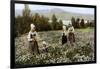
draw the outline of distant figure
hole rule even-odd
[[[68,34],[68,39],[70,42],[71,43],[75,42],[75,37],[74,32],[74,28],[71,23],[70,25],[69,23]]]
[[[27,39],[28,37],[30,51],[33,53],[31,54],[39,54],[38,41],[38,36],[36,35],[38,35],[35,29],[36,29],[34,24],[32,24],[30,25],[31,29],[28,34],[28,35]]]
[[[67,43],[67,39],[66,30],[66,26],[63,26],[63,30],[62,39],[62,45],[66,43]]]

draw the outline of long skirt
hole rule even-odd
[[[39,54],[39,50],[38,43],[37,41],[31,41],[30,43],[29,41],[30,52],[33,54]]]
[[[75,42],[75,37],[74,33],[71,33],[71,31],[68,35],[68,39],[70,42],[71,43]]]
[[[62,37],[62,45],[66,43],[67,43],[67,37],[68,36],[64,35]]]

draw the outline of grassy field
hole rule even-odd
[[[39,49],[41,53],[42,54],[36,55],[32,55],[29,51],[29,47],[27,39],[27,34],[22,35],[21,37],[17,37],[15,40],[15,63],[18,64],[34,64],[32,65],[39,64],[44,64],[59,63],[66,63],[79,62],[94,61],[94,29],[90,28],[85,28],[87,29],[75,29],[75,35],[76,43],[75,41],[74,46],[70,46],[72,45],[68,42],[66,44],[62,45],[61,46],[61,41],[62,31],[58,30],[60,31],[50,31],[38,32],[40,36],[40,38],[43,40],[39,41]],[[42,41],[46,41],[48,45],[48,52],[44,52],[41,48],[42,48]]]

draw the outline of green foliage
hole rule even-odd
[[[82,18],[80,24],[81,28],[85,28],[84,18],[83,20]]]
[[[53,14],[52,17],[52,23],[51,21],[52,30],[61,30],[62,28],[63,23],[62,20],[59,20],[59,22],[55,14]]]
[[[40,50],[40,54],[34,55],[30,53],[28,48],[26,34],[20,37],[17,37],[15,40],[15,48],[16,52],[15,50],[16,54],[15,59],[16,64],[34,64],[32,65],[39,64],[44,64],[59,63],[65,63],[80,62],[90,61],[94,61],[94,35],[93,31],[94,33],[93,29],[88,28],[91,29],[86,32],[84,32],[85,28],[84,30],[82,29],[83,30],[74,29],[76,30],[75,35],[76,41],[73,45],[72,47],[70,44],[71,43],[67,43],[63,45],[60,45],[62,44],[58,42],[61,42],[61,32],[63,31],[44,31],[37,33],[40,35],[41,39],[45,40],[48,44],[47,52],[45,52],[40,48],[38,49]],[[37,43],[40,45],[38,46],[41,47],[42,46],[41,42]],[[87,36],[88,35],[90,36]],[[85,37],[87,38],[84,38]]]
[[[75,18],[73,16],[71,20],[73,26],[75,27]]]
[[[28,32],[30,28],[30,24],[32,23],[32,17],[30,13],[30,10],[27,4],[25,4],[25,9],[23,9],[23,14],[24,15],[15,17],[15,26],[14,24],[15,32],[15,37],[18,36],[22,35],[23,34]]]
[[[80,28],[80,18],[74,19],[76,18],[72,17],[71,22],[75,29],[76,28]]]
[[[93,20],[89,22],[89,21],[88,19],[86,24],[84,19],[77,18],[76,20],[73,16],[71,19],[71,22],[75,29],[76,28],[83,28],[92,27],[96,26],[94,24],[95,22]]]
[[[58,28],[56,29],[61,30],[63,25],[63,21],[61,20],[59,20],[58,24]]]
[[[57,22],[57,19],[55,15],[52,15],[52,23],[49,22],[49,18],[42,15],[40,15],[37,13],[34,14],[34,16],[32,15],[30,10],[27,4],[25,4],[25,9],[24,7],[22,14],[24,15],[15,17],[15,26],[14,24],[15,33],[14,31],[15,37],[20,36],[23,34],[27,33],[28,31],[29,33],[30,27],[31,22],[32,23],[36,26],[36,30],[38,31],[42,31],[55,30],[61,30],[62,28],[62,24],[63,26],[62,20],[59,20],[59,22]]]
[[[23,9],[23,17],[31,16],[30,15],[30,10],[28,5],[27,4],[23,5],[26,7]]]
[[[75,28],[80,28],[80,23],[79,25],[80,19],[81,18],[77,18],[75,24]]]
[[[52,16],[52,27],[53,29],[57,29],[57,19],[54,13]]]

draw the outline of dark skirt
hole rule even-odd
[[[32,41],[30,42],[29,43],[29,47],[32,54],[36,54],[34,53],[39,54],[39,50],[38,43],[37,41]]]
[[[62,35],[62,45],[66,43],[67,43],[67,36],[66,35]]]
[[[75,37],[74,33],[72,33],[70,32],[68,36],[68,41],[69,39],[70,43],[75,42]]]

